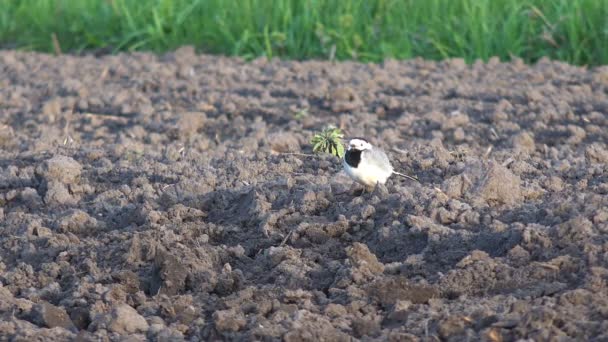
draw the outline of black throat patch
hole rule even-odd
[[[361,160],[361,155],[362,151],[358,150],[355,150],[351,149],[352,150],[347,150],[345,154],[345,160],[348,165],[354,168],[357,168]]]

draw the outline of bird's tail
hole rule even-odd
[[[413,176],[411,176],[401,173],[394,171],[393,172],[394,174],[407,178],[411,180],[413,180],[417,182],[419,182],[421,181],[417,178]]]

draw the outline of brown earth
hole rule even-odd
[[[237,59],[197,55],[187,47],[166,55],[139,54],[96,57],[59,56],[9,51],[0,52],[0,340],[119,340],[130,333],[135,340],[255,340],[316,341],[379,340],[404,341],[429,340],[608,340],[608,66],[590,69],[544,60],[530,67],[520,61],[465,64],[460,60],[386,62],[380,65],[352,63],[268,61],[262,58],[249,63]],[[397,170],[419,176],[421,184],[393,177],[386,186],[360,196],[336,157],[310,154],[309,138],[329,123],[341,127],[351,136],[363,136],[387,150]]]

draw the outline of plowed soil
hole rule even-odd
[[[586,68],[545,60],[530,66],[518,61],[465,64],[462,60],[387,62],[377,65],[347,62],[243,60],[195,54],[189,47],[162,56],[141,53],[110,56],[58,56],[10,51],[0,53],[0,340],[122,340],[161,340],[409,341],[464,340],[512,341],[522,338],[538,340],[608,340],[608,67]],[[331,123],[352,136],[363,136],[386,151],[398,171],[419,176],[420,184],[393,176],[385,186],[362,194],[343,171],[338,157],[312,154],[309,138]]]

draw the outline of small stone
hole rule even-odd
[[[517,245],[511,249],[507,254],[508,259],[514,264],[518,266],[521,265],[525,265],[529,263],[530,257],[530,253],[522,247],[519,245]]]
[[[48,205],[54,206],[55,205],[73,205],[77,203],[77,199],[72,196],[69,191],[67,187],[63,184],[54,180],[53,182],[49,183],[44,199],[44,202]]]
[[[558,236],[562,241],[566,241],[574,243],[584,241],[594,234],[594,225],[590,220],[583,216],[579,215],[555,227]]]
[[[469,116],[465,113],[459,112],[461,111],[455,111],[446,116],[446,120],[445,120],[441,122],[441,126],[443,130],[455,129],[455,128],[464,126],[470,122]]]
[[[599,209],[593,217],[593,223],[596,224],[605,223],[603,222],[608,222],[608,209],[604,208],[600,209]]]
[[[594,143],[590,145],[585,149],[585,157],[593,163],[599,163],[604,164],[608,163],[608,149],[600,144],[598,143]]]
[[[62,107],[61,103],[60,98],[54,98],[45,102],[42,107],[42,114],[51,118],[53,121],[55,117],[61,114]]]
[[[466,135],[464,129],[461,127],[459,127],[455,129],[453,134],[454,138],[454,140],[460,142],[460,141],[464,141],[466,139]]]
[[[375,208],[371,205],[367,205],[362,209],[361,213],[361,217],[364,219],[366,219],[372,216],[375,212]]]
[[[521,186],[521,179],[505,167],[495,162],[492,162],[484,168],[482,176],[478,180],[469,194],[471,199],[479,205],[482,201],[490,204],[495,202],[509,205],[513,205],[521,201],[523,197]]]
[[[101,319],[109,331],[121,334],[128,334],[141,332],[145,332],[150,328],[144,317],[139,314],[134,308],[126,304],[119,304],[113,308],[110,314],[103,316]]]
[[[60,232],[65,233],[69,232],[77,234],[87,232],[94,233],[96,229],[98,224],[97,220],[89,215],[85,211],[77,209],[67,211],[59,220],[57,226]]]
[[[162,342],[185,341],[183,333],[175,329],[169,328],[164,328],[157,333],[154,340],[157,341]]]
[[[272,151],[275,152],[281,153],[296,152],[300,151],[300,146],[299,142],[296,137],[292,134],[286,133],[273,133],[268,138],[268,143]]]
[[[379,322],[375,320],[366,319],[362,318],[355,318],[352,322],[352,328],[355,336],[359,338],[366,336],[374,336],[380,331],[381,327]]]
[[[48,182],[56,181],[65,184],[69,184],[75,182],[80,177],[82,170],[82,166],[77,161],[70,157],[58,155],[45,161],[35,169],[36,174]]]
[[[467,66],[466,61],[463,59],[465,58],[452,58],[448,60],[450,67],[456,70],[462,70],[466,68]]]
[[[76,328],[68,315],[64,309],[51,304],[47,302],[43,302],[38,304],[33,307],[32,314],[33,321],[40,326],[51,328],[59,327],[64,328],[68,330],[75,330]]]
[[[564,184],[561,178],[556,176],[551,176],[546,180],[544,184],[547,189],[556,192],[562,191],[564,188]]]
[[[584,128],[576,125],[568,125],[567,127],[569,134],[570,132],[570,137],[566,140],[570,144],[578,144],[582,142],[586,137],[587,134]]]
[[[37,208],[42,204],[42,200],[40,196],[36,190],[32,188],[27,187],[22,190],[20,194],[20,198],[28,208],[32,209]]]
[[[535,142],[533,136],[527,132],[523,132],[513,137],[511,142],[512,142],[513,147],[516,152],[522,152],[530,154],[530,153],[534,152],[535,148]]]
[[[543,95],[537,90],[530,90],[526,92],[526,96],[529,102],[538,102],[542,100],[543,99]]]
[[[325,315],[326,315],[333,318],[339,317],[347,315],[347,311],[345,307],[343,305],[339,304],[329,303],[331,304],[328,304],[324,311]]]
[[[396,301],[408,301],[414,304],[426,304],[433,298],[437,298],[439,295],[439,290],[434,286],[419,284],[411,284],[405,277],[392,277],[390,278],[381,278],[370,284],[367,290],[369,294],[385,306],[395,305]]]
[[[7,125],[1,124],[0,125],[0,147],[6,149],[8,149],[16,144],[17,139],[15,139],[15,133],[13,128]]]
[[[389,314],[388,318],[392,320],[399,321],[406,321],[408,316],[409,310],[412,305],[412,302],[408,300],[397,300],[393,306],[392,312]]]
[[[187,138],[197,133],[201,129],[202,129],[207,121],[207,115],[203,112],[187,112],[178,114],[176,123],[172,130],[168,133],[177,139],[180,138]]]
[[[363,103],[359,97],[352,88],[348,87],[343,87],[335,89],[330,96],[332,102],[331,107],[332,111],[336,113],[350,111],[354,110],[361,107]]]
[[[72,321],[76,326],[79,330],[87,329],[88,326],[91,322],[90,313],[88,309],[79,307],[79,308],[72,309],[70,313],[70,317]]]
[[[235,310],[229,309],[231,310],[224,310],[216,311],[213,315],[213,319],[217,330],[221,332],[226,331],[230,331],[235,332],[240,330],[246,326],[246,320],[243,314],[240,312],[237,313]]]
[[[384,270],[384,265],[378,261],[377,257],[369,250],[367,246],[361,243],[355,242],[353,246],[347,249],[347,254],[350,261],[354,268],[356,268],[370,277],[374,275],[382,273]]]
[[[140,287],[140,282],[139,278],[137,274],[129,270],[122,270],[113,274],[112,277],[120,282],[123,286],[125,291],[130,294],[134,294],[139,291]]]
[[[463,333],[467,326],[471,321],[465,317],[455,316],[450,316],[440,322],[438,327],[439,335],[443,338],[453,337]]]
[[[151,283],[151,293],[155,294],[160,293],[170,295],[176,295],[186,287],[186,279],[189,273],[188,269],[178,257],[166,251],[156,252],[155,261],[155,269],[154,276]]]

